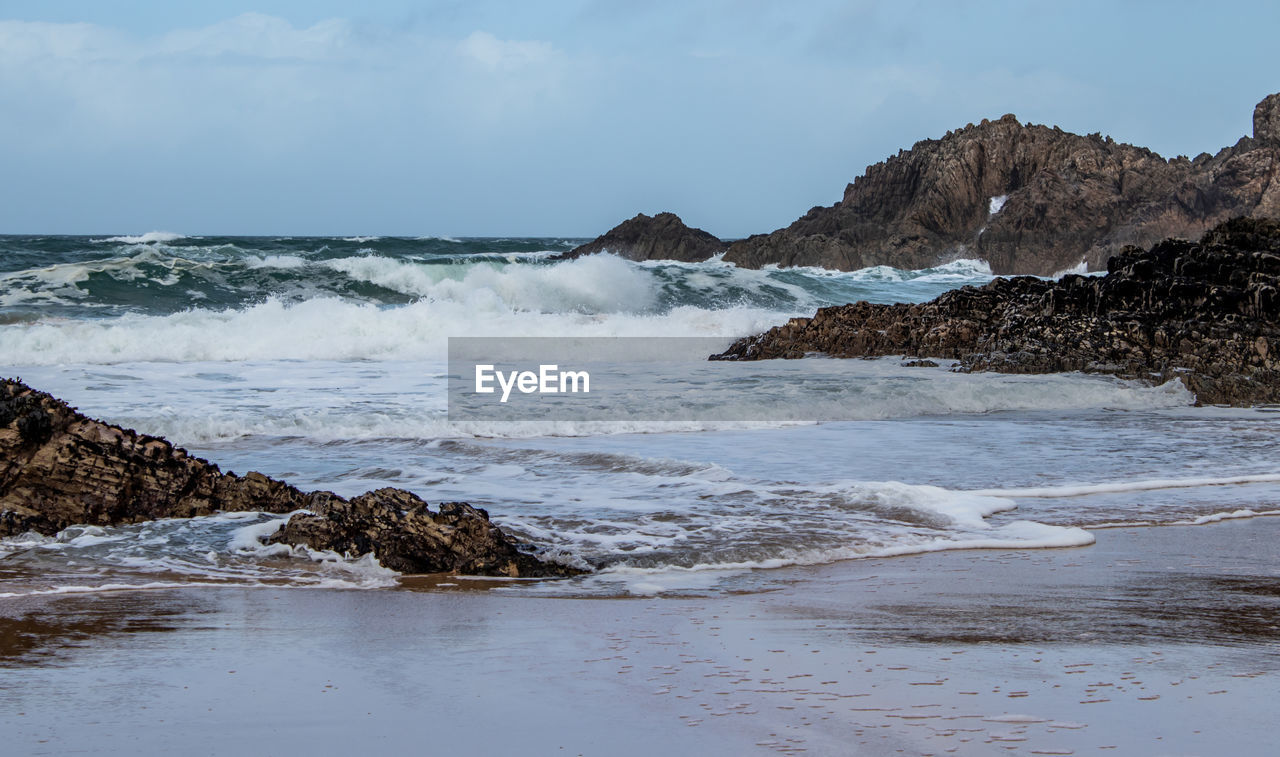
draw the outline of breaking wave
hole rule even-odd
[[[116,243],[133,245],[146,244],[165,243],[185,239],[186,235],[162,231],[152,231],[140,235],[132,236],[128,235],[122,236],[115,236],[102,239],[91,240],[95,243]]]
[[[414,359],[436,354],[444,336],[742,336],[827,305],[864,299],[872,301],[923,300],[962,283],[979,283],[991,277],[984,264],[963,260],[920,272],[881,267],[846,273],[808,268],[747,270],[714,259],[704,263],[632,262],[605,253],[562,262],[548,259],[559,240],[418,240],[366,237],[257,241],[251,247],[244,238],[189,238],[160,231],[133,237],[113,237],[93,242],[128,244],[105,255],[91,248],[75,247],[41,265],[0,271],[0,348],[15,365],[270,359]]]

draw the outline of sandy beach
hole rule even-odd
[[[0,677],[0,720],[13,753],[345,753],[650,755],[655,754],[998,754],[1261,755],[1274,753],[1273,708],[1280,686],[1280,518],[1258,518],[1198,526],[1102,529],[1092,547],[1054,550],[948,552],[761,572],[760,590],[733,595],[608,599],[520,597],[475,581],[409,579],[401,590],[353,591],[216,587],[6,599],[0,606],[4,665]]]

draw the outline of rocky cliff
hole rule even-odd
[[[873,167],[847,187],[839,204],[815,208],[786,228],[732,244],[725,259],[750,268],[766,264],[811,265],[847,270],[882,264],[918,269],[959,257],[987,259],[995,273],[1048,275],[1086,263],[1091,271],[1105,268],[1107,259],[1127,245],[1147,246],[1167,237],[1197,238],[1209,227],[1234,216],[1280,217],[1280,94],[1259,102],[1254,113],[1254,136],[1212,155],[1166,160],[1148,150],[1095,135],[1083,136],[1044,126],[1022,124],[1012,115],[959,129],[938,140],[925,140]]]
[[[558,576],[581,571],[541,560],[490,521],[486,512],[463,503],[449,503],[433,514],[425,502],[405,490],[382,489],[347,500],[329,492],[304,492],[258,473],[236,476],[161,439],[85,417],[61,401],[15,380],[0,380],[0,537],[31,531],[49,535],[75,524],[111,526],[164,518],[186,518],[226,511],[297,512],[271,540],[358,555],[373,553],[384,566],[409,573],[440,572],[512,576]]]
[[[820,309],[813,318],[796,318],[761,335],[740,340],[714,359],[741,360],[800,357],[814,352],[839,357],[901,355],[959,360],[959,369],[1022,373],[1082,371],[1157,382],[1178,378],[1205,403],[1242,405],[1280,402],[1280,222],[1243,218],[1227,222],[1208,232],[1199,243],[1168,239],[1146,250],[1131,246],[1110,259],[1107,275],[1099,277],[1068,275],[1055,282],[1029,277],[998,279],[981,288],[963,287],[921,305],[875,305],[864,302]]]
[[[705,260],[726,249],[727,244],[705,231],[686,226],[676,214],[664,212],[653,216],[640,214],[620,224],[591,242],[559,255],[553,259],[570,259],[593,253],[608,252],[627,259],[640,261],[660,259],[693,262]]]
[[[1128,245],[1147,246],[1169,237],[1196,239],[1215,224],[1236,216],[1280,217],[1280,93],[1265,98],[1254,110],[1252,135],[1212,155],[1167,160],[1147,149],[1113,141],[1098,134],[1083,136],[1041,125],[1023,124],[1013,115],[969,125],[937,139],[924,140],[876,165],[849,184],[838,204],[814,208],[787,227],[729,244],[725,260],[751,269],[770,264],[852,270],[875,265],[920,269],[958,258],[986,259],[997,274],[1050,275],[1085,264],[1089,270],[1105,270],[1107,259]],[[703,260],[725,247],[703,231],[697,243],[680,233],[676,216],[663,214],[653,219],[640,215],[568,255],[575,256],[605,249],[636,259]]]

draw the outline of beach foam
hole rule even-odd
[[[1088,496],[1096,494],[1147,491],[1167,489],[1241,485],[1280,482],[1280,474],[1255,474],[1227,477],[1202,477],[1129,481],[1105,483],[1023,488],[991,489],[976,490],[969,492],[976,495],[1018,498],[1054,498]]]

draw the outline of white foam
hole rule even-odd
[[[212,584],[196,582],[179,582],[166,581],[162,582],[128,583],[108,583],[92,585],[64,585],[45,588],[33,588],[22,591],[0,592],[0,598],[9,598],[33,596],[77,594],[86,594],[110,592],[134,591],[183,588]]]
[[[36,560],[30,577],[10,580],[11,596],[180,587],[190,585],[211,585],[360,588],[367,589],[395,585],[398,575],[382,566],[370,554],[356,559],[329,551],[319,551],[299,546],[263,544],[260,539],[274,532],[289,517],[252,512],[219,514],[194,518],[172,518],[116,527],[72,526],[53,538],[32,536],[0,540],[0,555],[23,555],[16,559]],[[150,577],[161,576],[159,583]]]
[[[258,558],[271,557],[297,557],[323,564],[342,573],[336,579],[344,585],[361,585],[369,588],[393,584],[398,573],[382,566],[371,553],[355,558],[328,550],[316,550],[304,545],[266,544],[265,539],[276,532],[294,515],[300,511],[274,517],[236,529],[227,543],[227,549],[231,552]],[[333,576],[327,576],[324,581],[336,580]],[[264,514],[255,513],[259,518]]]
[[[307,259],[297,255],[285,254],[272,254],[263,256],[253,255],[245,255],[244,260],[247,267],[251,269],[265,268],[284,269],[294,269],[303,268],[311,263]]]
[[[448,415],[442,355],[419,361],[380,361],[274,360],[237,362],[232,383],[225,362],[131,362],[128,375],[146,398],[131,398],[128,386],[118,385],[119,404],[96,407],[95,413],[123,426],[142,429],[187,445],[256,436],[301,437],[320,442],[348,439],[531,438],[742,430],[794,427],[841,420],[875,420],[964,413],[1101,408],[1143,410],[1187,406],[1193,400],[1179,382],[1153,388],[1109,378],[1069,374],[1032,377],[997,374],[959,374],[940,369],[902,368],[897,358],[872,361],[766,361],[740,364],[710,363],[693,355],[692,362],[626,366],[634,395],[613,405],[629,414],[580,415],[564,420],[462,420]],[[116,384],[109,369],[93,366],[70,368],[25,366],[19,372],[30,382],[63,397],[87,399],[82,385]],[[424,328],[418,343],[406,346],[387,343],[387,349],[444,350],[443,339]],[[316,339],[336,340],[345,336],[337,327],[313,332]],[[779,387],[768,404],[759,402],[760,385]],[[618,329],[632,319],[613,317],[594,325]],[[667,320],[668,331],[695,328],[690,322]],[[378,343],[351,335],[352,346],[368,349]],[[174,338],[156,349],[192,348]],[[302,347],[332,349],[333,343],[311,343]],[[254,345],[242,342],[224,346],[241,350]],[[535,327],[539,318],[530,316],[523,326]],[[707,330],[722,324],[697,324]],[[281,340],[281,348],[297,349]]]
[[[1094,537],[1082,529],[1021,520],[992,525],[989,516],[1015,508],[1015,502],[1001,498],[976,496],[939,487],[891,482],[847,482],[811,487],[685,475],[678,486],[690,490],[677,497],[696,497],[705,511],[695,524],[679,524],[634,514],[623,505],[624,518],[586,518],[555,530],[531,528],[519,515],[504,516],[504,525],[511,525],[539,541],[591,561],[611,563],[585,581],[586,587],[619,585],[630,593],[643,595],[705,588],[741,572],[872,557],[887,557],[959,549],[1030,549],[1075,547],[1093,544]],[[692,564],[673,564],[666,555],[706,555]],[[641,475],[628,482],[628,487],[645,493],[650,485]],[[655,490],[670,498],[678,493],[672,484],[659,484]],[[720,508],[722,497],[736,504],[731,508]]]
[[[1081,528],[1056,526],[1028,521],[1015,521],[992,529],[989,536],[936,537],[916,540],[904,537],[900,543],[881,545],[863,545],[826,549],[786,550],[777,557],[749,560],[699,563],[691,566],[664,565],[655,567],[640,567],[621,565],[607,567],[581,580],[585,585],[619,583],[629,594],[651,596],[666,592],[707,589],[730,577],[754,570],[767,570],[793,566],[819,565],[846,560],[895,557],[945,551],[986,549],[1011,550],[1075,548],[1095,544],[1094,536]],[[548,586],[547,591],[557,591],[560,587]]]
[[[547,313],[572,313],[651,312],[656,302],[657,282],[641,269],[619,258],[608,255],[589,256],[551,266],[515,265],[487,262],[450,265],[427,264],[373,255],[327,260],[323,265],[358,280],[432,300],[462,303],[488,311],[503,309]]]
[[[1228,520],[1275,516],[1280,515],[1280,510],[1267,510],[1257,511],[1250,509],[1240,509],[1235,511],[1210,514],[1187,520],[1175,521],[1171,525],[1203,525]]]
[[[0,304],[10,306],[23,302],[42,301],[57,304],[73,302],[82,306],[95,306],[100,304],[89,298],[89,294],[78,286],[95,274],[105,274],[119,282],[130,282],[143,279],[169,287],[179,282],[179,273],[199,269],[213,269],[215,263],[171,255],[148,246],[127,255],[79,262],[58,263],[48,266],[0,273]],[[142,264],[166,269],[168,273],[161,277],[145,276]]]
[[[122,534],[108,534],[105,529],[95,526],[74,526],[59,533],[54,544],[44,545],[45,547],[62,546],[77,548],[92,547],[100,544],[121,541],[127,537]]]
[[[288,521],[292,514],[288,514],[277,518],[272,518],[237,529],[233,533],[227,544],[227,549],[234,552],[241,552],[246,551],[258,553],[272,549],[264,544],[265,538],[279,531],[282,526]],[[273,545],[277,546],[283,546],[286,553],[290,550],[288,545]]]
[[[491,290],[474,290],[474,295],[457,299],[423,300],[399,307],[384,307],[325,297],[290,304],[275,298],[242,309],[222,310],[192,309],[165,316],[127,314],[110,320],[51,320],[0,327],[0,351],[11,365],[102,364],[144,361],[178,362],[268,360],[408,360],[443,356],[448,336],[722,336],[731,337],[766,329],[777,320],[777,313],[762,309],[740,308],[710,311],[692,307],[675,308],[663,314],[623,313],[604,315],[591,312],[530,312],[513,307]],[[619,305],[603,291],[582,291],[583,302],[594,300],[604,307]],[[541,297],[515,286],[510,293],[512,299]],[[572,290],[559,290],[567,300],[576,296]]]
[[[1055,279],[1060,279],[1067,275],[1086,275],[1090,274],[1086,260],[1082,259],[1075,265],[1059,271],[1053,274],[1048,278]],[[1100,271],[1096,274],[1104,275],[1106,271]]]
[[[1242,485],[1280,482],[1280,474],[1255,474],[1229,477],[1202,477],[1179,479],[1162,479],[1054,486],[1049,487],[1009,488],[973,490],[968,493],[975,495],[1020,498],[1057,498],[1086,496],[1098,494],[1216,486]]]
[[[56,542],[55,538],[28,531],[16,536],[0,539],[0,558]]]
[[[815,490],[821,492],[842,494],[855,500],[895,505],[932,512],[946,517],[958,528],[986,530],[988,526],[985,519],[991,515],[1017,508],[1015,503],[1003,497],[977,494],[973,492],[955,491],[932,485],[916,485],[893,481],[868,483],[858,482],[836,484]]]
[[[152,231],[143,234],[134,236],[126,235],[90,240],[95,243],[118,243],[134,245],[141,244],[147,244],[166,243],[186,238],[183,234],[161,231]]]
[[[1168,521],[1141,520],[1111,521],[1088,525],[1090,529],[1106,529],[1148,527],[1179,526],[1200,526],[1230,520],[1280,516],[1280,510],[1255,510],[1246,508],[1227,512],[1212,513],[1192,518]]]
[[[758,270],[772,273],[793,272],[819,278],[842,280],[857,283],[891,283],[912,281],[923,283],[948,283],[972,280],[974,284],[995,277],[988,262],[980,259],[959,258],[935,267],[923,269],[901,269],[885,265],[867,267],[851,271],[844,271],[811,266],[782,267],[776,264],[767,264]]]
[[[325,269],[418,299],[410,304],[387,307],[324,294],[299,302],[280,296],[226,311],[197,308],[166,315],[126,314],[113,319],[64,321],[51,318],[0,329],[0,350],[15,364],[93,363],[268,359],[412,359],[442,353],[443,336],[741,336],[763,330],[829,302],[864,297],[867,290],[903,282],[922,284],[920,294],[989,276],[985,262],[960,261],[914,273],[884,267],[841,273],[816,269],[748,270],[718,262],[692,264],[657,262],[639,264],[606,254],[549,264],[483,258],[465,262],[423,261],[370,254],[320,261],[298,254],[239,254],[205,259],[215,248],[192,250],[192,260],[147,246],[128,256],[2,274],[5,304],[70,298],[94,304],[78,286],[95,273],[106,273],[121,282],[146,276],[165,285],[179,283],[179,272],[208,268],[219,282],[226,267],[316,270],[315,283],[328,288],[333,278]],[[157,277],[140,262],[169,269]]]
[[[994,275],[987,260],[961,258],[936,267],[913,273],[919,273],[909,279],[919,281],[954,281],[959,279],[993,277]]]
[[[1016,521],[1000,527],[989,537],[949,538],[937,538],[925,543],[897,545],[882,548],[865,554],[864,556],[886,557],[942,551],[976,549],[1042,549],[1079,547],[1093,544],[1096,540],[1089,532],[1081,528],[1056,526],[1028,521]]]
[[[1008,197],[1007,195],[1000,195],[989,198],[989,217],[996,215],[1000,212],[1007,201]]]
[[[49,586],[30,586],[16,591],[0,592],[0,598],[108,593],[201,588],[222,588],[232,585],[247,588],[298,589],[334,589],[363,590],[387,588],[398,584],[397,574],[381,567],[369,554],[359,560],[343,561],[339,557],[331,562],[339,563],[349,576],[339,574],[312,576],[305,580],[288,581],[264,571],[260,580],[252,579],[230,582],[215,576],[204,578],[197,577],[182,581],[168,581],[110,582],[94,584],[69,584]]]

